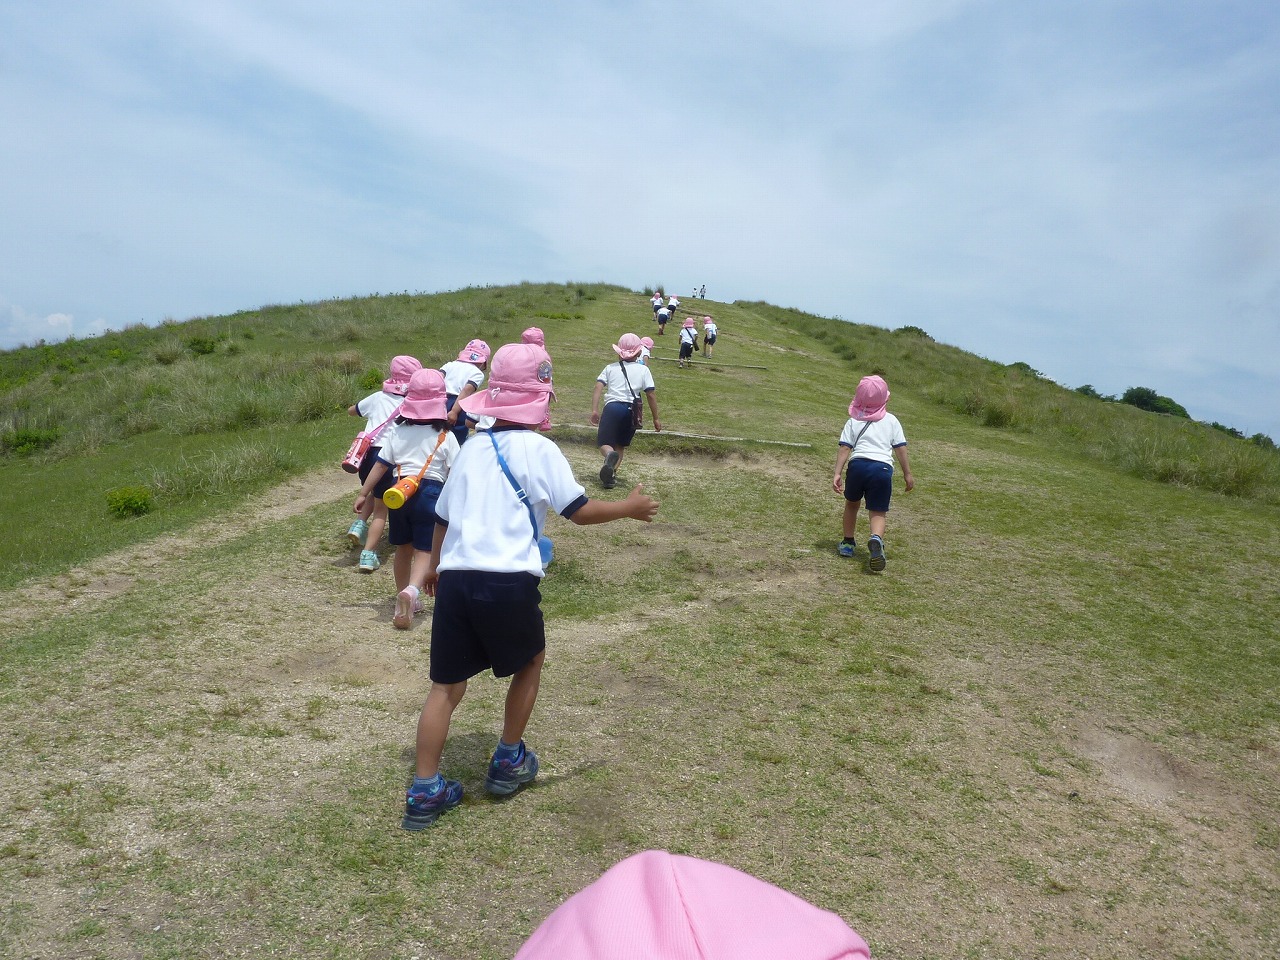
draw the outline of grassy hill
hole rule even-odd
[[[552,520],[558,555],[543,588],[550,654],[529,740],[545,761],[537,786],[504,803],[489,803],[480,786],[506,685],[477,677],[456,717],[444,766],[468,791],[465,804],[421,837],[397,829],[426,669],[427,619],[408,634],[390,628],[391,570],[362,577],[342,539],[356,486],[336,465],[359,424],[342,411],[377,385],[394,353],[441,364],[474,335],[498,346],[533,323],[545,329],[558,387],[553,432],[593,497],[598,459],[587,424],[593,383],[621,332],[652,329],[647,296],[609,285],[526,285],[274,307],[0,354],[0,510],[7,534],[0,548],[0,759],[0,955],[91,957],[508,957],[551,908],[627,854],[653,846],[727,862],[841,914],[883,958],[962,956],[1263,957],[1280,953],[1280,652],[1280,456],[1202,425],[1084,397],[1042,379],[1026,364],[1002,366],[930,340],[924,332],[847,324],[761,303],[686,302],[721,325],[715,365],[677,369],[672,326],[660,340],[654,371],[666,430],[639,437],[620,474],[663,501],[657,522],[582,529]],[[917,490],[895,492],[884,575],[836,556],[841,501],[829,488],[837,437],[859,375],[883,373],[910,441]]]

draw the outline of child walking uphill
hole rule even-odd
[[[833,480],[833,490],[844,495],[843,538],[837,549],[842,557],[853,557],[856,549],[855,533],[859,506],[864,497],[870,518],[869,570],[880,572],[887,566],[883,540],[891,497],[894,455],[901,467],[906,490],[912,491],[914,484],[907,453],[907,441],[897,418],[885,409],[890,395],[886,382],[880,377],[873,375],[861,379],[849,408],[850,417],[841,433]]]
[[[460,352],[456,360],[447,362],[439,369],[446,380],[448,423],[460,445],[467,440],[470,425],[461,407],[457,405],[459,400],[471,395],[483,385],[490,354],[490,347],[484,340],[472,339]]]
[[[655,394],[656,387],[650,368],[638,362],[642,351],[642,342],[634,333],[626,333],[611,347],[619,357],[619,362],[607,365],[598,377],[593,395],[591,423],[598,426],[597,443],[605,461],[599,473],[601,484],[607,489],[614,487],[616,470],[637,429],[633,416],[633,408],[642,395],[649,404],[655,433],[662,431]],[[600,405],[603,397],[605,403],[602,411]]]
[[[691,363],[693,354],[698,348],[696,324],[692,317],[687,317],[684,321],[680,332],[678,366],[682,368]]]
[[[415,776],[407,792],[403,829],[421,831],[462,800],[462,783],[442,778],[439,767],[452,716],[464,696],[469,678],[489,668],[498,677],[510,677],[500,738],[487,769],[484,788],[494,796],[508,795],[536,778],[539,758],[522,740],[536,700],[545,653],[545,637],[539,585],[544,569],[537,542],[549,509],[582,526],[627,518],[650,522],[660,506],[637,485],[623,501],[589,501],[558,446],[535,429],[545,416],[552,391],[552,363],[546,351],[534,344],[506,344],[495,353],[489,388],[460,401],[469,414],[496,418],[492,429],[481,432],[460,452],[436,504],[437,523],[425,586],[435,597],[430,650],[430,688],[417,726]]]
[[[414,615],[422,608],[419,595],[424,586],[432,547],[435,522],[435,504],[459,447],[446,421],[446,396],[443,375],[437,370],[418,370],[410,380],[405,400],[355,503],[355,512],[360,513],[383,477],[395,472],[393,479],[416,478],[418,488],[399,508],[389,511],[389,541],[395,548],[393,569],[397,594],[393,625],[399,629],[410,629]]]
[[[365,433],[374,435],[374,441],[360,463],[357,474],[362,483],[366,481],[379,455],[380,436],[385,434],[401,403],[413,374],[423,367],[415,357],[402,355],[392,358],[388,379],[384,381],[382,390],[365,398],[348,408],[349,415],[366,417]],[[384,529],[388,514],[380,496],[395,478],[387,478],[375,488],[371,488],[375,496],[369,499],[350,527],[347,534],[352,546],[362,548],[359,564],[359,571],[370,573],[378,569],[380,563],[376,550]]]

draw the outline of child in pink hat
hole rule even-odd
[[[389,542],[395,547],[394,572],[397,594],[393,625],[399,629],[410,629],[414,614],[421,609],[419,594],[423,588],[432,546],[435,520],[434,505],[460,448],[446,421],[446,395],[443,375],[437,370],[418,370],[411,379],[403,402],[354,505],[355,511],[360,514],[385,476],[393,483],[405,477],[419,477],[418,490],[398,509],[384,512],[389,514]]]
[[[445,378],[449,424],[460,445],[466,441],[471,423],[457,404],[459,400],[470,395],[483,386],[490,355],[489,345],[484,340],[472,339],[459,353],[457,359],[448,362],[439,369]]]
[[[678,366],[684,368],[686,364],[691,362],[693,353],[698,349],[697,336],[698,332],[693,317],[687,317],[683,322],[680,334],[679,347]]]
[[[348,408],[349,415],[366,417],[365,433],[373,438],[373,442],[359,465],[357,474],[362,483],[367,479],[379,453],[380,436],[385,432],[403,400],[413,374],[422,368],[422,363],[412,356],[398,355],[392,359],[388,376],[379,392],[370,395]],[[379,567],[380,562],[376,551],[388,516],[380,496],[391,483],[388,479],[381,487],[348,529],[347,536],[352,546],[363,548],[357,568],[363,572],[372,572]]]
[[[514,960],[870,960],[867,944],[843,919],[760,879],[721,864],[662,851],[646,851],[626,858],[552,912],[518,951]]]
[[[538,587],[545,572],[539,542],[549,510],[583,526],[627,518],[650,522],[659,506],[637,486],[622,501],[589,500],[556,443],[537,431],[553,393],[551,358],[536,344],[506,344],[495,353],[488,387],[458,401],[469,415],[494,418],[492,428],[479,430],[457,458],[435,506],[437,520],[424,589],[435,597],[430,650],[430,687],[417,727],[415,776],[407,792],[403,829],[421,831],[462,800],[462,783],[442,777],[440,763],[452,716],[461,701],[470,678],[489,668],[498,677],[511,677],[500,738],[487,769],[484,788],[496,797],[511,794],[537,777],[539,761],[522,740],[537,697],[546,641]]]
[[[615,485],[616,471],[637,430],[633,414],[634,405],[643,397],[649,406],[655,432],[662,431],[655,393],[656,387],[651,370],[639,362],[642,349],[641,339],[633,333],[626,333],[611,347],[619,358],[617,362],[608,364],[597,378],[592,401],[591,423],[597,426],[597,444],[605,459],[599,475],[602,486],[608,490]]]
[[[703,316],[703,356],[709,360],[712,356],[713,348],[718,338],[718,328],[712,317],[708,316]]]
[[[654,341],[649,337],[640,337],[641,349],[640,355],[637,362],[647,366],[647,360],[652,355],[652,351],[654,347]]]
[[[860,502],[865,500],[870,519],[869,570],[881,572],[887,566],[883,540],[892,491],[893,461],[895,456],[902,471],[906,491],[912,491],[914,484],[907,453],[907,442],[900,421],[885,409],[890,395],[886,382],[879,376],[871,375],[861,379],[849,408],[849,418],[840,436],[833,480],[833,490],[844,495],[843,538],[837,549],[841,557],[853,557],[856,550],[856,525]]]

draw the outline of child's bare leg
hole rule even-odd
[[[374,502],[374,507],[372,518],[369,522],[369,530],[366,538],[365,549],[371,551],[376,551],[384,530],[387,519],[387,508],[380,497],[370,497]]]
[[[883,538],[885,532],[887,513],[884,511],[868,511],[870,525],[871,535]]]
[[[851,540],[855,538],[856,526],[857,519],[861,501],[855,502],[846,499],[845,504],[843,518],[843,536],[847,539]]]
[[[426,779],[434,777],[439,771],[441,757],[447,737],[452,715],[466,692],[467,681],[453,684],[441,684],[433,682],[421,712],[417,728],[415,774],[417,778]]]
[[[411,567],[416,553],[412,543],[396,545],[393,562],[393,570],[397,594],[411,583]]]
[[[541,671],[545,655],[543,649],[513,676],[507,694],[502,735],[502,742],[513,745],[520,743],[533,710],[539,688]]]
[[[414,587],[417,591],[421,592],[424,586],[431,554],[429,550],[422,550],[415,548],[413,551],[409,584]]]

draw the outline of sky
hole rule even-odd
[[[1194,418],[1280,439],[1280,3],[1170,0],[689,0],[685,2],[327,2],[323,0],[0,0],[0,348],[161,322],[340,297],[521,282],[609,282],[637,289],[660,284],[683,297],[702,284],[716,301],[755,300],[889,328],[918,325],[936,339],[1002,363],[1024,362],[1059,383],[1115,395],[1141,385],[1183,404]]]

